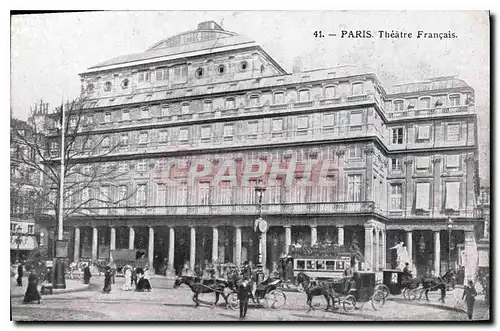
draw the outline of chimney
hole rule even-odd
[[[293,74],[301,73],[303,68],[302,59],[301,57],[295,57],[293,61],[293,66],[292,64],[293,69],[292,70]]]

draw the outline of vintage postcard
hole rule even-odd
[[[16,321],[359,321],[490,321],[490,133],[490,13],[484,11],[108,11],[101,12],[13,14],[11,18],[10,225],[11,289],[11,320]]]

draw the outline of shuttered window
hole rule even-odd
[[[459,197],[460,187],[460,182],[446,182],[446,186],[445,191],[446,189],[445,209],[458,210],[460,209],[460,201]]]
[[[430,188],[430,183],[417,183],[416,186],[416,191],[415,200],[416,198],[415,207],[416,209],[425,210],[429,210]]]

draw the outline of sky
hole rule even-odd
[[[475,89],[476,95],[475,99],[478,116],[480,177],[485,184],[489,183],[490,72],[489,19],[487,12],[465,11],[292,11],[111,11],[101,12],[18,15],[11,17],[11,111],[14,117],[26,119],[31,105],[42,98],[52,108],[64,100],[76,97],[80,90],[79,73],[96,64],[120,55],[142,52],[158,41],[181,32],[195,29],[199,22],[213,20],[222,25],[224,29],[251,37],[265,49],[281,66],[291,73],[294,58],[301,57],[304,70],[315,69],[344,65],[359,65],[372,68],[386,89],[396,84],[418,81],[440,76],[455,76],[464,80]],[[455,32],[457,39],[416,39],[417,30],[428,32]],[[375,38],[354,39],[340,38],[341,30],[370,30]],[[382,39],[378,37],[378,30],[413,32],[413,38],[397,39]],[[314,37],[315,31],[322,31],[323,35],[338,34],[321,38]]]

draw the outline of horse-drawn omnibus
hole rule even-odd
[[[315,279],[324,280],[337,280],[344,277],[344,271],[353,261],[352,253],[344,246],[333,245],[329,246],[302,247],[298,248],[292,245],[289,249],[288,259],[292,261],[293,265],[293,276],[295,277],[300,273],[306,273]]]

